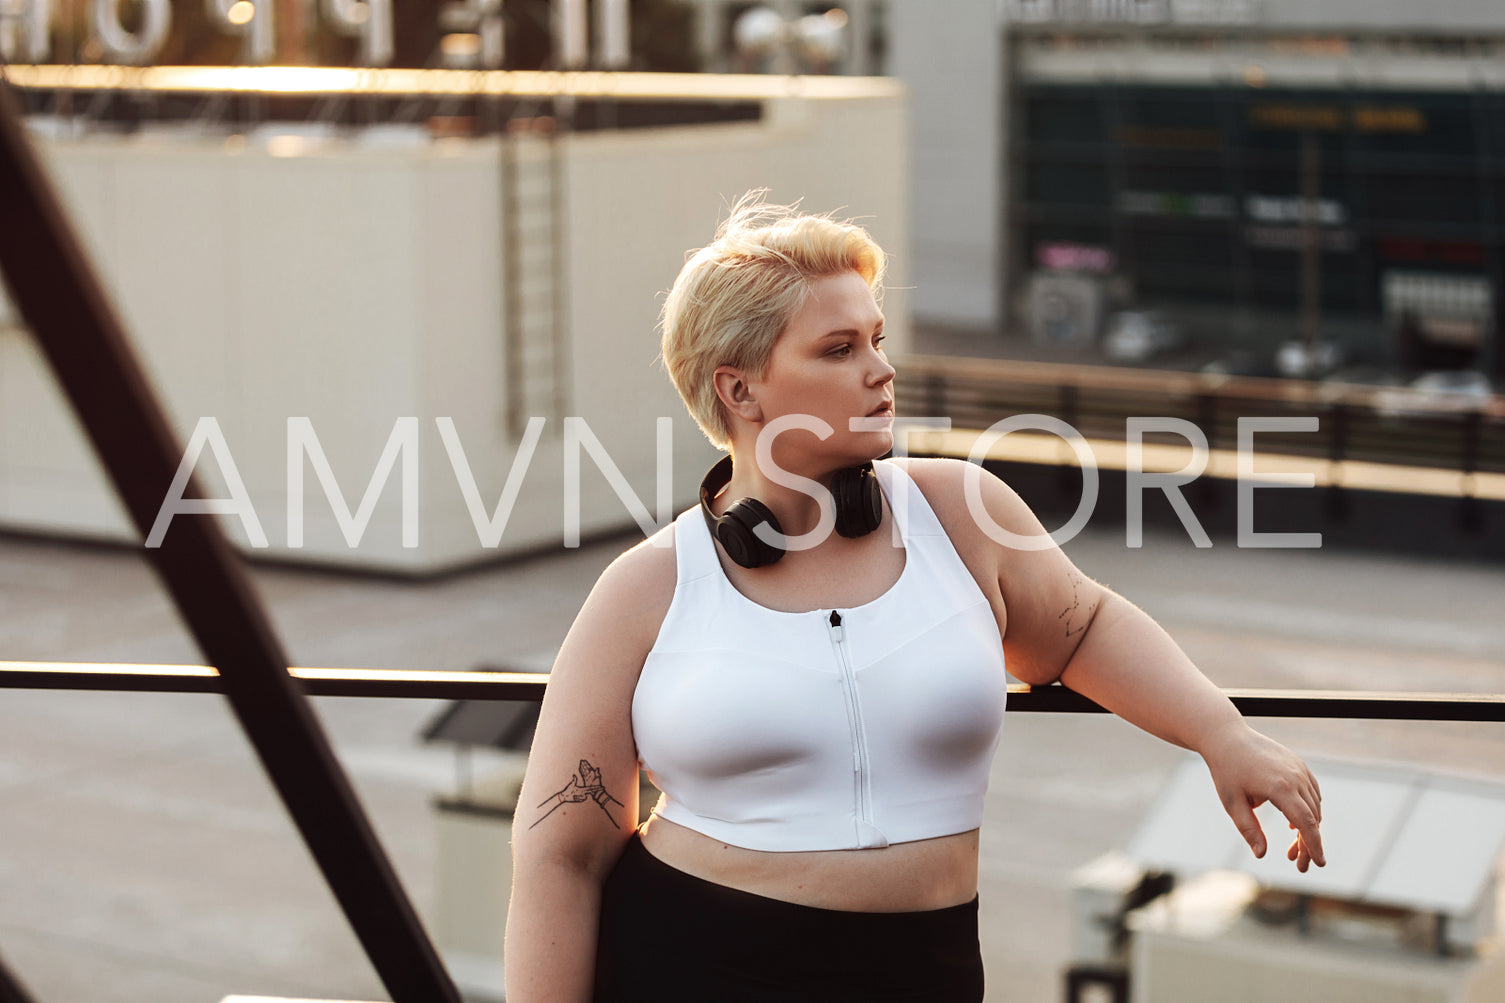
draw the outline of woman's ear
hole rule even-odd
[[[729,413],[745,421],[755,423],[762,421],[762,412],[752,388],[742,371],[730,366],[721,366],[714,371],[713,378],[718,396]]]

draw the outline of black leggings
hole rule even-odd
[[[658,1003],[869,1003],[880,1000],[910,1003],[979,1003],[983,998],[983,975],[978,935],[978,900],[944,909],[901,913],[851,912],[794,904],[715,884],[680,871],[652,857],[635,834],[603,886],[594,996],[596,1003],[647,1001]]]

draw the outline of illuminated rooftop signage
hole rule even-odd
[[[1004,9],[1010,21],[1030,23],[1111,24],[1250,24],[1259,21],[1259,0],[1005,0]]]
[[[95,0],[85,6],[89,48],[97,46],[105,62],[134,65],[152,65],[168,39],[173,23],[173,0],[134,0],[133,30],[126,29],[121,12],[133,0]],[[360,65],[376,67],[389,65],[393,56],[392,0],[318,0],[318,16],[322,26],[358,40]],[[0,60],[11,63],[42,64],[52,62],[53,0],[0,0]],[[220,32],[243,40],[241,61],[254,65],[269,64],[276,56],[276,35],[273,0],[206,0],[208,22]],[[500,19],[499,0],[461,0],[443,5],[440,21],[445,24],[469,20],[483,31],[486,19]]]

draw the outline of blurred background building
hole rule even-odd
[[[1504,9],[1488,0],[1445,0],[1430,4],[1286,0],[1005,0],[946,5],[944,17],[922,4],[892,3],[892,68],[913,90],[917,318],[1019,340],[1018,350],[1062,347],[1106,359],[1273,375],[1346,377],[1364,382],[1398,382],[1428,371],[1472,372],[1475,387],[1505,367],[1497,341],[1505,182]],[[977,203],[998,207],[994,217],[974,211]]]

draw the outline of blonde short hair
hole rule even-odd
[[[763,203],[766,191],[758,189],[740,198],[710,245],[690,253],[665,302],[661,320],[663,361],[690,413],[713,444],[722,449],[730,448],[731,421],[717,394],[713,374],[720,365],[736,367],[756,379],[764,373],[776,340],[805,302],[811,280],[856,270],[880,299],[887,257],[863,227],[824,215],[801,214],[797,207]]]

